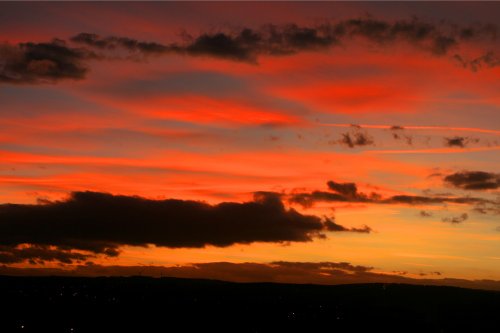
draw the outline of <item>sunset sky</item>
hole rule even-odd
[[[30,274],[71,271],[82,274],[139,274],[218,278],[239,281],[271,281],[328,283],[420,279],[500,280],[500,35],[498,2],[247,2],[1,3],[0,13],[0,274]]]

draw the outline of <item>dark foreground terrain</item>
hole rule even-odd
[[[391,284],[368,284],[327,286],[260,283],[248,284],[203,280],[133,277],[123,278],[9,277],[0,277],[0,298],[3,309],[0,316],[0,332],[122,332],[126,331],[145,332],[222,332],[348,332],[370,330],[409,332],[499,332],[500,324],[500,292],[464,289],[452,287],[422,286]]]

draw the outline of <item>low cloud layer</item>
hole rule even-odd
[[[152,41],[140,41],[126,36],[101,36],[93,33],[85,32],[72,36],[68,42],[58,39],[45,43],[36,43],[30,42],[15,44],[4,43],[0,45],[0,83],[17,84],[38,84],[70,79],[84,79],[89,67],[88,60],[105,59],[130,59],[135,60],[153,55],[160,56],[175,54],[190,56],[204,56],[257,64],[260,56],[282,56],[291,55],[306,51],[323,51],[336,46],[343,46],[363,40],[384,47],[399,43],[406,43],[433,56],[448,56],[461,66],[474,71],[500,65],[500,59],[493,50],[484,50],[482,54],[472,59],[457,53],[459,46],[463,43],[474,41],[491,43],[497,40],[497,27],[490,24],[480,24],[464,27],[426,22],[415,18],[411,20],[387,21],[370,17],[349,19],[338,21],[326,21],[322,24],[302,26],[296,24],[274,25],[270,24],[255,28],[247,27],[223,31],[203,32],[197,35],[184,34],[179,42],[163,43]]]
[[[0,263],[5,264],[10,264],[19,263],[27,261],[31,264],[43,264],[48,261],[55,261],[66,264],[70,264],[76,262],[83,262],[93,257],[92,255],[71,251],[71,250],[54,247],[50,247],[46,245],[34,245],[14,247],[10,246],[2,246],[0,248]]]
[[[72,41],[94,48],[113,50],[121,48],[134,52],[141,52],[145,54],[174,52],[192,55],[202,55],[239,61],[256,62],[260,55],[271,55],[276,56],[293,54],[303,51],[313,51],[324,50],[334,46],[349,44],[354,38],[363,38],[371,42],[385,46],[395,43],[404,42],[437,56],[448,54],[461,43],[473,40],[485,40],[494,41],[497,37],[497,27],[491,24],[462,27],[426,22],[415,18],[411,20],[387,21],[370,17],[349,19],[338,21],[326,21],[320,24],[307,26],[302,26],[295,24],[275,25],[269,24],[256,28],[246,27],[229,31],[204,32],[196,36],[185,33],[183,41],[179,43],[165,44],[150,42],[143,42],[129,38],[112,36],[102,37],[94,34],[82,33],[73,37]],[[496,65],[498,58],[490,51],[479,57],[468,61],[458,54],[455,58],[462,66],[477,70],[483,65],[491,67]]]
[[[302,214],[292,209],[286,209],[278,195],[265,192],[256,193],[253,201],[241,203],[233,202],[225,202],[214,205],[196,201],[171,199],[163,200],[151,200],[138,197],[114,195],[95,192],[73,192],[68,200],[35,205],[15,204],[0,204],[0,262],[11,263],[32,260],[69,262],[75,260],[85,260],[96,254],[118,256],[119,247],[124,245],[145,246],[151,244],[162,247],[179,248],[201,248],[209,245],[223,247],[238,243],[245,244],[256,242],[304,242],[311,241],[316,237],[325,238],[324,232],[370,232],[370,228],[347,228],[336,223],[331,219]],[[73,251],[85,251],[85,255],[80,256]]]
[[[69,269],[47,268],[19,268],[0,266],[0,275],[55,275],[62,276],[66,275],[73,276],[139,276],[194,278],[201,278],[240,282],[266,282],[297,283],[301,284],[308,283],[330,285],[352,283],[401,283],[442,285],[484,289],[500,290],[500,281],[488,280],[472,280],[445,278],[410,278],[407,272],[395,272],[391,274],[376,272],[373,267],[355,265],[345,262],[285,262],[281,261],[268,263],[238,263],[222,262],[200,263],[167,267],[161,266],[107,266],[90,264],[76,266]],[[418,276],[440,276],[441,272],[430,271],[432,272],[420,272]]]

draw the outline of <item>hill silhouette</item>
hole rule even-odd
[[[233,332],[314,332],[318,331],[347,332],[370,330],[417,332],[455,332],[459,331],[484,332],[500,327],[500,292],[440,286],[423,286],[400,284],[359,284],[331,286],[265,283],[235,283],[212,280],[138,277],[22,277],[0,276],[0,297],[4,305],[0,327],[1,332],[110,332],[133,331],[139,332],[202,331]]]

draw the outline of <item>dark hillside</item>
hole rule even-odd
[[[366,284],[330,286],[259,283],[245,284],[206,280],[134,277],[120,278],[36,277],[5,277],[0,277],[0,297],[4,305],[0,332],[116,332],[132,330],[138,332],[166,332],[194,331],[266,332],[307,331],[349,332],[370,329],[407,332],[454,332],[459,331],[486,332],[500,326],[500,292],[477,290],[450,287],[405,285],[397,284]]]

